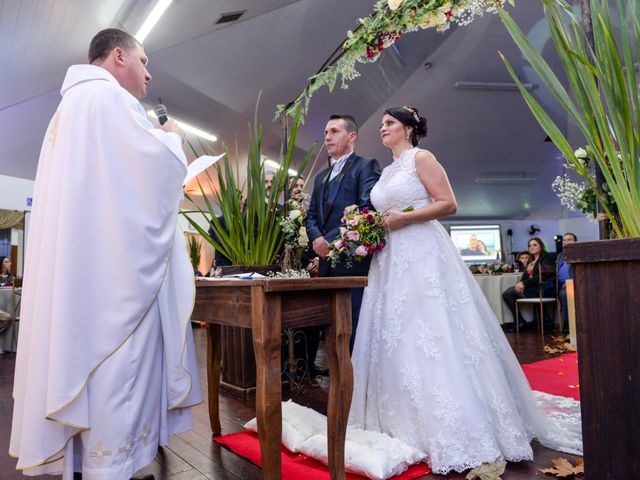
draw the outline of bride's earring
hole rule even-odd
[[[406,140],[410,140],[411,136],[410,132],[407,131],[405,136]]]

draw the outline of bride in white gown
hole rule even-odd
[[[437,220],[456,211],[456,201],[444,169],[430,152],[416,147],[419,139],[426,135],[426,121],[413,107],[386,109],[380,131],[383,143],[393,151],[394,162],[386,168],[370,196],[377,211],[387,211],[387,246],[373,260],[365,293],[352,357],[355,377],[354,392],[349,421],[352,425],[389,434],[427,453],[427,461],[435,473],[462,471],[488,462],[529,460],[533,458],[531,438],[549,436],[547,417],[542,415],[526,379],[487,301],[447,233]],[[569,451],[581,449],[574,435]]]

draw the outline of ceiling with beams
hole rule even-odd
[[[397,53],[387,51],[377,63],[360,65],[362,76],[353,81],[346,90],[320,91],[313,97],[311,108],[296,142],[300,158],[313,142],[321,142],[326,119],[332,113],[351,113],[361,125],[357,149],[361,154],[379,159],[383,166],[391,163],[391,155],[379,142],[378,127],[384,108],[400,105],[415,105],[429,121],[429,135],[421,145],[433,152],[447,170],[459,203],[458,219],[555,219],[565,214],[549,185],[562,170],[562,159],[552,143],[545,142],[545,136],[517,91],[463,90],[454,87],[456,82],[511,82],[497,52],[501,50],[512,63],[522,80],[535,84],[533,94],[550,109],[562,130],[567,131],[576,148],[581,142],[555,104],[522,57],[497,16],[487,15],[468,26],[453,28],[445,33],[422,31],[406,35],[397,42]],[[264,124],[266,155],[277,156],[281,133],[279,124],[272,121],[276,104],[290,102],[361,18],[369,13],[374,0],[175,0],[145,42],[152,79],[145,103],[154,105],[160,97],[172,115],[214,133],[219,139],[215,148],[224,142],[243,155],[248,123],[252,118],[260,94],[259,120]],[[0,0],[0,161],[0,174],[35,179],[40,144],[47,125],[60,99],[59,89],[68,65],[86,62],[86,51],[91,37],[100,29],[115,26],[134,32],[154,2],[149,0]],[[550,62],[556,64],[539,0],[517,0],[515,8],[509,8],[519,25]],[[237,22],[216,25],[221,14],[247,10]],[[527,178],[523,184],[500,184],[500,178]]]

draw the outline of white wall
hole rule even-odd
[[[599,240],[599,230],[598,223],[594,220],[590,220],[585,216],[565,218],[559,220],[559,228],[562,234],[569,232],[574,233],[577,237],[579,242],[586,241],[592,241]]]
[[[27,205],[27,198],[33,197],[34,186],[35,182],[31,180],[8,176],[4,175],[0,175],[0,209],[15,210],[20,211],[31,210],[31,207]]]
[[[208,231],[210,227],[210,221],[208,216],[206,217],[199,212],[189,213],[189,217],[196,221],[200,227],[201,227],[206,231]],[[185,232],[194,233],[198,233],[196,230],[185,217],[184,215],[180,214],[178,217],[178,224],[181,231]]]

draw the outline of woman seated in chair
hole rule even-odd
[[[12,286],[15,276],[11,271],[11,261],[9,257],[5,256],[0,256],[0,286]]]
[[[541,291],[543,297],[555,297],[555,257],[552,253],[547,253],[544,243],[539,237],[529,239],[528,248],[531,258],[520,280],[515,286],[508,289],[503,292],[503,299],[512,312],[514,320],[519,322],[519,329],[525,328],[527,324],[521,314],[519,319],[516,319],[516,301],[521,298],[535,298],[539,297]],[[513,325],[510,330],[516,330]]]

